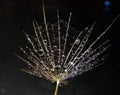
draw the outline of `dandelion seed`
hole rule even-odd
[[[108,40],[97,46],[96,47],[96,43],[100,40],[100,38],[104,36],[104,35],[108,30],[114,22],[119,16],[117,16],[104,32],[98,36],[96,40],[93,41],[90,45],[86,47],[86,45],[93,29],[95,22],[94,24],[87,27],[82,31],[80,32],[79,33],[77,37],[73,39],[70,37],[70,33],[72,33],[76,32],[76,30],[70,26],[71,17],[72,13],[70,13],[69,17],[68,22],[66,22],[62,20],[60,20],[59,12],[57,9],[57,23],[53,24],[47,24],[44,6],[44,3],[43,5],[43,9],[44,25],[40,27],[36,21],[33,21],[33,24],[35,36],[34,37],[29,35],[25,33],[27,39],[29,44],[32,46],[30,47],[26,46],[26,48],[20,48],[24,55],[25,53],[26,58],[23,58],[19,56],[18,57],[22,60],[29,66],[28,70],[22,70],[24,71],[35,76],[41,77],[51,81],[52,82],[56,82],[56,88],[54,94],[55,95],[57,95],[59,85],[69,78],[74,77],[80,75],[85,72],[92,69],[100,64],[104,61],[105,57],[101,57],[102,54],[108,49],[110,45]],[[70,45],[69,40],[74,40],[72,41],[72,45],[70,48]]]

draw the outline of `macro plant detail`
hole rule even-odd
[[[43,3],[43,15],[44,23],[41,25],[38,24],[37,21],[33,21],[34,33],[34,35],[28,35],[26,32],[25,35],[28,41],[28,45],[24,47],[20,47],[20,49],[26,57],[17,56],[22,60],[28,65],[28,69],[26,69],[22,70],[32,75],[44,78],[51,81],[52,83],[56,82],[56,88],[54,94],[55,95],[57,95],[59,85],[61,84],[65,84],[67,79],[80,75],[85,72],[90,70],[97,66],[98,66],[104,62],[106,55],[103,53],[110,47],[110,43],[108,39],[102,43],[98,45],[97,42],[101,39],[111,26],[118,17],[117,16],[104,32],[97,37],[92,43],[88,44],[88,40],[90,39],[90,36],[94,27],[95,23],[91,24],[93,25],[88,26],[80,32],[71,27],[70,23],[72,14],[71,12],[68,19],[68,21],[64,21],[60,19],[59,12],[57,9],[57,14],[56,19],[57,17],[57,23],[53,24],[51,24],[47,23],[44,5]]]

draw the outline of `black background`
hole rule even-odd
[[[37,77],[32,76],[21,71],[19,70],[24,66],[24,62],[23,62],[17,58],[14,54],[14,52],[17,52],[19,46],[21,46],[26,43],[24,35],[23,30],[27,31],[28,33],[32,33],[32,21],[35,19],[39,22],[43,21],[42,12],[42,1],[40,0],[15,0],[17,1],[11,0],[0,0],[0,95],[53,95],[55,85],[48,81],[44,79],[40,79]],[[69,85],[61,87],[60,87],[58,95],[119,95],[119,88],[120,84],[119,80],[120,56],[120,38],[119,34],[120,30],[120,17],[112,26],[106,36],[111,40],[111,44],[112,44],[110,52],[110,57],[108,57],[108,61],[103,65],[73,79],[71,79]],[[94,31],[97,33],[102,33],[105,29],[116,16],[120,14],[120,4],[119,0],[109,0],[112,2],[111,3],[110,7],[105,7],[104,2],[104,0],[45,0],[45,6],[46,10],[47,20],[52,23],[56,21],[56,10],[59,9],[60,13],[60,17],[65,20],[68,18],[69,12],[73,12],[73,14],[71,24],[74,27],[78,30],[81,30],[86,26],[90,24],[94,21],[96,21],[96,25]]]

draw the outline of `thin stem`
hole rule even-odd
[[[56,86],[55,90],[54,95],[57,95],[59,84],[59,80],[57,80],[56,85]]]

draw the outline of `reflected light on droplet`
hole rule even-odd
[[[104,6],[110,6],[111,4],[109,0],[106,0],[104,4],[106,5]]]

